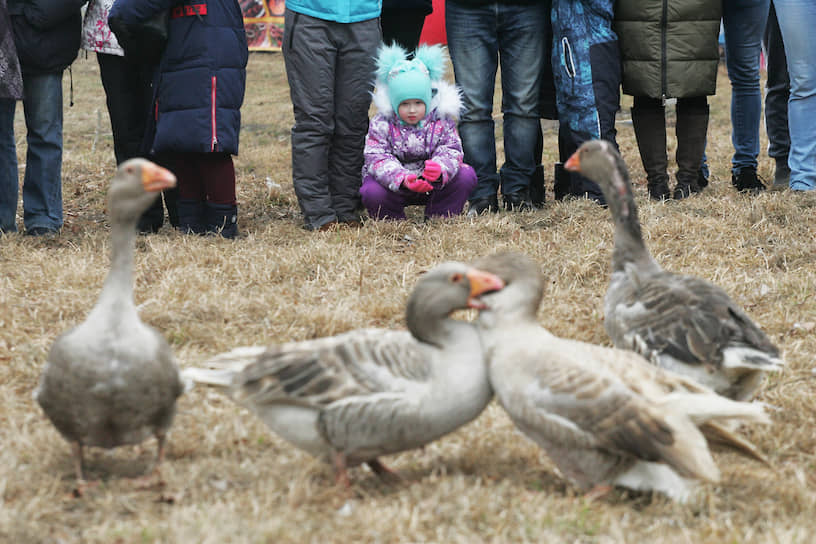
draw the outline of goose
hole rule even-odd
[[[642,491],[656,491],[682,503],[693,497],[700,481],[717,482],[721,475],[710,451],[707,437],[746,456],[767,462],[751,443],[731,432],[735,422],[769,422],[763,405],[729,400],[685,377],[654,366],[634,352],[556,337],[537,323],[536,314],[543,296],[543,282],[538,265],[522,253],[499,253],[476,260],[473,265],[504,280],[503,290],[482,295],[478,321],[485,342],[489,379],[497,399],[520,431],[543,449],[564,476],[578,488],[592,495],[605,493],[614,485]]]
[[[397,476],[377,458],[422,446],[460,427],[480,414],[492,398],[484,364],[480,336],[475,324],[449,317],[454,310],[475,306],[475,297],[487,291],[503,288],[500,279],[458,262],[447,262],[430,269],[418,280],[407,302],[406,317],[408,331],[376,328],[358,329],[334,336],[269,346],[241,347],[216,356],[199,367],[185,368],[182,374],[193,382],[211,385],[260,418],[274,432],[298,448],[333,464],[337,485],[350,486],[346,468],[365,463],[380,477]]]
[[[779,350],[759,327],[721,288],[701,278],[666,271],[652,258],[643,240],[628,172],[625,163],[615,148],[607,142],[596,140],[586,142],[565,162],[565,167],[598,183],[609,205],[615,227],[611,277],[604,304],[605,328],[615,346],[636,351],[655,364],[686,375],[732,399],[747,400],[754,396],[767,373],[781,371],[784,366]]]
[[[158,441],[157,468],[163,459],[166,435],[174,417],[176,401],[183,389],[176,363],[168,343],[157,331],[140,321],[133,299],[133,258],[138,218],[163,190],[175,186],[176,178],[171,172],[143,159],[136,158],[124,162],[118,167],[108,191],[108,212],[111,224],[111,265],[97,302],[83,322],[60,335],[52,344],[34,394],[35,399],[56,429],[72,445],[79,495],[87,483],[83,471],[83,448],[89,446],[109,449],[124,445],[137,444],[154,435]]]

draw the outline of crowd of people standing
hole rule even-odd
[[[541,118],[558,119],[558,162],[553,166],[554,196],[587,198],[605,204],[597,185],[558,166],[584,141],[601,138],[616,145],[615,119],[623,93],[633,96],[632,121],[651,199],[685,199],[708,185],[706,148],[709,111],[707,98],[716,92],[720,28],[724,33],[725,62],[731,86],[732,185],[752,195],[767,189],[816,190],[816,138],[812,137],[816,107],[816,53],[806,34],[816,21],[816,4],[808,0],[684,0],[668,11],[665,0],[446,0],[447,41],[458,98],[455,112],[439,106],[435,59],[415,59],[424,20],[433,8],[431,0],[338,2],[329,0],[287,0],[282,48],[294,114],[292,132],[292,182],[308,231],[360,224],[365,209],[372,218],[401,218],[404,205],[426,204],[429,215],[461,214],[467,201],[468,215],[539,207],[544,199]],[[82,48],[96,53],[110,117],[116,163],[141,154],[171,168],[179,179],[178,190],[166,194],[139,222],[141,232],[156,232],[164,222],[164,207],[171,225],[187,233],[236,236],[238,212],[232,155],[237,155],[248,51],[238,0],[210,0],[206,3],[159,0],[0,0],[0,232],[15,232],[19,184],[14,129],[16,101],[23,101],[27,147],[22,189],[25,233],[32,235],[54,234],[62,227],[62,76]],[[170,9],[167,47],[154,64],[126,54],[108,22],[131,25]],[[444,126],[448,138],[444,154],[434,146],[419,146],[409,161],[423,167],[400,167],[385,181],[376,180],[385,153],[404,153],[412,140],[431,137]],[[764,49],[768,68],[765,107],[768,153],[777,162],[772,182],[757,175],[763,98],[760,83],[760,55]],[[673,189],[668,169],[666,101],[676,99],[677,170]],[[493,111],[495,79],[501,73],[504,162],[498,165]],[[375,84],[389,94],[376,125],[368,115]],[[405,53],[391,72],[382,70],[385,47],[393,44]],[[439,208],[436,194],[455,195]]]

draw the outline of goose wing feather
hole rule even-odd
[[[777,359],[780,353],[767,336],[750,318],[722,289],[700,278],[663,272],[629,282],[629,288],[618,291],[611,287],[607,301],[607,329],[615,344],[637,351],[650,360],[664,354],[688,365],[723,365],[723,351],[729,347],[745,347],[766,354],[768,359]]]
[[[268,348],[233,378],[233,395],[240,403],[259,405],[279,403],[295,403],[323,407],[349,397],[407,390],[423,385],[431,377],[428,349],[421,345],[406,331],[392,331],[377,329],[361,329],[335,336],[306,341],[285,343]]]
[[[598,352],[583,352],[584,344],[547,335],[548,341],[535,344],[535,356],[526,358],[525,372],[513,372],[514,384],[508,389],[514,392],[508,397],[501,384],[496,386],[497,393],[514,421],[543,447],[554,444],[568,455],[575,456],[575,450],[592,449],[607,455],[640,460],[665,462],[676,468],[681,475],[716,480],[718,472],[708,452],[705,440],[690,421],[650,403],[616,376],[592,360]],[[518,366],[519,356],[506,360],[515,360]],[[493,382],[502,382],[498,376]]]

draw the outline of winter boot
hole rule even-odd
[[[545,202],[545,188],[544,165],[539,164],[536,168],[530,180],[530,200],[535,208],[540,208]]]
[[[237,206],[234,204],[220,204],[205,202],[206,232],[219,234],[225,238],[234,238],[238,235],[237,220]]]
[[[554,192],[556,200],[562,200],[570,194],[570,190],[571,182],[570,173],[564,169],[562,162],[556,162],[554,165]]]
[[[162,195],[164,200],[165,207],[167,212],[168,220],[172,227],[177,228],[179,227],[179,212],[177,203],[179,199],[179,191],[178,186],[164,191]]]
[[[790,182],[791,172],[788,163],[788,156],[775,158],[776,164],[773,182],[770,190],[778,191],[788,189]]]
[[[664,108],[638,108],[632,107],[631,115],[638,148],[644,169],[647,175],[647,186],[650,198],[657,201],[670,199],[668,168],[667,143],[665,113]]]
[[[701,161],[705,151],[709,113],[708,104],[703,108],[692,109],[677,107],[676,131],[677,141],[676,160],[678,169],[676,176],[677,182],[673,195],[675,199],[683,199],[702,190],[698,183]]]
[[[138,220],[137,224],[138,232],[142,234],[146,234],[157,233],[163,224],[164,218],[164,208],[161,195],[159,195],[148,209],[144,211]]]
[[[205,231],[205,202],[189,199],[179,199],[175,202],[178,215],[178,228],[182,233],[189,234],[203,234]]]

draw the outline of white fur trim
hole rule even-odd
[[[459,89],[454,85],[443,80],[432,82],[432,88],[436,91],[433,95],[429,115],[434,115],[438,118],[447,118],[458,119],[462,105],[461,97]],[[372,93],[372,100],[379,113],[387,117],[394,113],[385,85],[378,81],[375,89]]]

